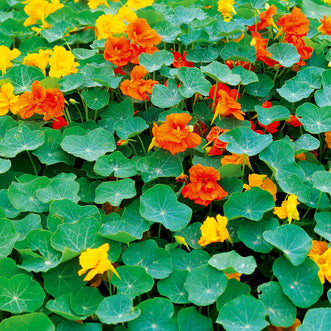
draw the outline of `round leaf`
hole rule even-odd
[[[179,89],[177,87],[177,83],[175,80],[169,79],[167,82],[167,86],[162,85],[160,84],[156,84],[153,86],[151,100],[154,105],[158,107],[164,108],[168,108],[173,107],[181,102],[183,99],[182,95],[179,93]]]
[[[270,77],[265,75],[259,74],[257,74],[258,78],[258,82],[254,82],[247,85],[245,90],[248,94],[259,97],[264,97],[268,96],[268,95],[273,87],[274,87],[274,83]]]
[[[272,56],[271,56],[273,60],[278,61],[282,66],[286,67],[290,67],[294,64],[298,62],[300,60],[300,56],[297,51],[297,50],[292,44],[286,43],[276,43],[267,48],[267,51],[271,53]]]
[[[231,85],[238,85],[241,79],[239,75],[233,74],[227,65],[221,63],[216,61],[212,61],[209,65],[200,67],[202,72],[203,72],[217,82],[219,82]]]
[[[135,136],[146,130],[148,126],[144,120],[140,117],[135,117],[133,118],[129,118],[117,123],[114,127],[119,138],[124,140]]]
[[[186,252],[182,249],[176,249],[172,251],[171,250],[172,262],[172,266],[174,270],[181,270],[190,271],[204,264],[207,265],[210,258],[209,254],[205,251],[203,250],[195,249],[188,253]]]
[[[90,88],[91,89],[86,89],[81,93],[82,97],[86,104],[89,108],[94,110],[98,110],[102,108],[108,104],[109,100],[109,94],[106,89]]]
[[[179,331],[198,331],[202,330],[207,331],[213,331],[213,324],[212,319],[203,315],[202,315],[196,311],[195,307],[189,307],[185,308],[182,308],[178,313],[177,319],[178,321]]]
[[[314,231],[321,236],[326,239],[330,242],[331,240],[331,213],[329,212],[319,212],[321,213],[316,213],[315,216],[314,216],[317,223],[316,227],[315,225]]]
[[[104,298],[100,293],[97,288],[89,287],[83,287],[76,292],[71,295],[70,300],[70,306],[73,312],[78,315],[89,316],[95,314],[96,311]]]
[[[266,108],[258,106],[255,106],[255,109],[258,114],[258,119],[260,123],[264,125],[268,125],[273,122],[276,121],[284,120],[289,119],[290,113],[288,109],[282,106],[277,105],[270,108]]]
[[[323,192],[325,192],[331,194],[331,173],[327,171],[316,171],[312,176],[312,181],[314,185],[314,187]]]
[[[314,309],[310,309],[306,314],[303,321],[302,325],[300,325],[297,329],[297,331],[309,331],[330,330],[331,328],[331,309],[329,308],[316,308]]]
[[[139,57],[139,64],[144,66],[147,71],[149,72],[153,72],[160,69],[163,65],[169,66],[170,65],[174,62],[174,58],[171,52],[165,50],[161,50],[155,52],[151,54],[145,53],[140,54]]]
[[[5,319],[0,323],[0,331],[20,331],[24,329],[26,331],[33,331],[37,330],[50,331],[55,331],[55,326],[47,316],[43,313],[31,313],[33,314],[15,315]]]

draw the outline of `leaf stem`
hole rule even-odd
[[[36,168],[35,164],[29,151],[27,149],[26,151],[27,153],[33,168],[35,175],[38,176],[38,172]]]
[[[145,147],[141,138],[138,134],[137,136],[141,144],[142,148],[144,152],[144,155],[148,154],[147,153]]]
[[[315,211],[315,216],[318,211],[321,200],[322,194],[323,193],[321,190],[320,192],[317,204]]]

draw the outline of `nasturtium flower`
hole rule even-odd
[[[127,26],[122,19],[118,18],[111,14],[106,14],[108,15],[102,14],[104,15],[99,16],[96,21],[96,35],[97,39],[107,38],[112,36],[115,34],[125,33],[127,29]]]
[[[281,219],[289,218],[288,219],[288,221],[291,225],[292,219],[296,220],[300,220],[299,215],[299,213],[297,209],[297,206],[299,203],[297,199],[297,196],[293,194],[290,194],[287,199],[282,202],[281,207],[274,207],[274,211],[273,213],[279,217]]]
[[[53,51],[51,50],[39,50],[39,52],[37,53],[32,53],[27,55],[23,60],[23,64],[37,67],[41,69],[44,75],[46,75],[46,68],[49,62],[49,58],[53,53]]]
[[[271,5],[271,6],[268,5],[265,11],[262,12],[258,15],[260,19],[260,23],[259,21],[255,27],[255,24],[249,27],[249,31],[258,31],[264,29],[269,26],[271,25],[275,27],[275,24],[273,20],[272,16],[276,14],[277,8],[275,5]]]
[[[83,281],[88,281],[92,280],[94,276],[98,274],[102,274],[108,270],[115,274],[119,279],[120,277],[108,258],[109,243],[106,243],[98,248],[94,249],[87,248],[86,251],[81,253],[79,257],[79,262],[82,268],[78,271],[78,275],[80,276],[85,273],[88,272]]]
[[[325,137],[325,141],[329,149],[331,149],[331,131],[326,132],[324,133]]]
[[[254,31],[253,33],[252,31],[252,38],[251,45],[255,47],[257,60],[259,60],[272,67],[277,64],[279,63],[271,58],[271,53],[266,50],[267,46],[268,40],[263,38],[260,33]]]
[[[237,279],[235,280],[240,281],[240,276],[241,278],[242,273],[230,273],[224,272],[228,280],[229,279]]]
[[[295,115],[290,115],[290,116],[289,120],[286,120],[286,123],[294,127],[298,127],[303,125],[302,124],[299,120]]]
[[[301,324],[300,320],[297,317],[294,322],[291,326],[287,327],[280,327],[269,324],[267,328],[267,331],[295,331]]]
[[[77,72],[79,70],[75,67],[79,66],[79,63],[75,62],[75,57],[72,53],[61,46],[55,46],[54,49],[53,53],[49,60],[50,67],[49,76],[52,77],[61,77],[72,74]]]
[[[125,95],[132,97],[134,99],[142,101],[143,100],[148,100],[149,98],[148,94],[151,94],[153,85],[158,84],[158,82],[150,79],[144,81],[143,77],[147,74],[147,70],[141,65],[135,66],[130,74],[131,80],[126,79],[122,82],[120,86],[121,92]]]
[[[248,184],[244,184],[243,187],[245,190],[249,190],[253,187],[259,187],[262,189],[268,191],[273,197],[275,201],[276,199],[277,187],[275,183],[265,175],[253,174],[249,174],[248,177]]]
[[[126,4],[126,6],[132,8],[136,10],[142,8],[149,6],[151,6],[154,2],[154,0],[128,0]]]
[[[319,268],[318,275],[322,284],[326,283],[325,282],[325,279],[329,282],[331,283],[331,248],[328,248],[328,246],[327,242],[317,241],[318,240],[313,240],[312,242],[313,244],[308,256],[310,258],[317,264]]]
[[[119,38],[115,37],[111,36],[113,37],[108,37],[106,42],[105,45],[104,56],[105,60],[106,60],[114,64],[119,67],[123,66],[129,63],[130,59],[131,61],[132,51],[130,45],[130,41],[123,36]]]
[[[185,240],[185,238],[181,236],[176,235],[174,236],[177,243],[181,245],[183,245],[188,249],[186,250],[190,251],[190,249],[188,245]]]
[[[331,35],[331,16],[327,16],[329,17],[327,19],[325,14],[324,16],[321,20],[320,18],[321,25],[318,27],[318,31],[322,33],[322,35],[328,34],[326,35]]]
[[[233,0],[219,0],[218,3],[218,11],[222,13],[223,18],[225,22],[229,22],[231,20],[232,16],[232,14],[236,14],[236,12],[233,5],[234,5],[235,1]]]
[[[182,56],[179,52],[173,51],[172,53],[174,57],[174,62],[172,63],[173,67],[177,68],[184,67],[194,67],[194,63],[186,60],[186,55],[187,55],[186,51],[184,51]]]
[[[186,175],[182,173],[182,174],[175,178],[175,181],[184,183],[188,183],[188,175]]]
[[[216,182],[220,179],[220,173],[215,169],[211,167],[206,167],[198,164],[189,168],[189,175],[190,183],[186,184],[183,188],[181,192],[184,198],[192,199],[197,204],[208,206],[210,202],[216,200],[220,200],[227,196],[227,192]]]
[[[295,6],[290,14],[286,14],[280,17],[276,23],[277,23],[277,25],[281,27],[280,33],[281,32],[285,32],[286,35],[294,35],[302,37],[307,35],[309,28],[309,21],[306,16],[302,13],[300,9],[296,7]]]
[[[13,90],[14,92],[14,86],[10,83],[4,83],[0,88],[0,116],[6,115],[7,114],[9,110],[14,114],[15,114],[20,110],[17,106],[17,102],[19,97],[14,95]]]
[[[3,76],[6,72],[6,69],[10,68],[12,65],[11,61],[20,55],[22,53],[17,49],[15,48],[11,50],[7,47],[3,45],[0,45],[0,71],[1,69]]]
[[[300,59],[297,65],[302,66],[306,64],[303,60],[309,59],[311,57],[313,50],[313,48],[305,45],[305,41],[303,40],[301,36],[294,35],[294,34],[285,35],[284,42],[289,43],[296,47],[297,51],[300,56]]]
[[[229,240],[232,244],[232,242],[231,238],[227,229],[228,219],[224,216],[219,215],[221,214],[217,214],[216,219],[213,217],[207,217],[205,221],[203,223],[200,228],[201,233],[201,237],[198,242],[200,246],[205,246],[211,243],[222,242],[226,240]]]
[[[158,35],[156,31],[151,29],[146,20],[142,18],[138,18],[130,22],[127,28],[127,34],[129,39],[135,44],[137,44],[143,47],[151,46],[153,45],[157,45],[161,42],[162,38]]]
[[[130,8],[123,6],[118,11],[115,16],[116,19],[121,20],[125,22],[125,24],[128,24],[136,19],[137,19],[137,15],[136,15],[135,11]]]
[[[243,164],[245,158],[245,164],[249,166],[251,168],[250,162],[248,156],[244,154],[237,154],[233,153],[230,155],[225,155],[221,160],[221,162],[222,166],[228,164]]]
[[[59,129],[68,125],[68,122],[62,117],[58,117],[54,119],[52,123],[52,128],[55,129]]]
[[[173,155],[180,152],[184,152],[188,148],[193,148],[197,146],[201,143],[201,137],[197,134],[193,132],[188,124],[192,118],[192,116],[186,113],[181,113],[179,114],[173,114],[167,115],[164,123],[159,126],[155,123],[154,124],[152,131],[154,137],[152,143],[150,147],[156,146],[169,151]]]
[[[101,5],[102,5],[109,8],[109,6],[107,2],[107,0],[88,0],[88,5],[90,9],[94,9]]]

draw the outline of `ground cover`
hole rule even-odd
[[[130,0],[126,1],[86,0],[26,0],[0,0],[0,330],[68,330],[81,331],[116,330],[204,331],[215,330],[266,330],[330,331],[331,327],[331,214],[330,205],[331,183],[330,161],[331,157],[331,4],[329,0],[267,1],[256,0],[194,1]]]

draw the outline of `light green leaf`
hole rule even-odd
[[[255,46],[243,46],[238,44],[238,43],[231,41],[224,46],[220,54],[222,58],[226,61],[226,60],[233,61],[238,61],[249,62],[254,63],[256,60],[256,51],[254,47]],[[233,25],[234,22],[228,22],[232,24],[232,28],[236,28],[237,27]],[[231,26],[231,24],[228,24],[228,26]],[[214,25],[214,28],[218,26]],[[215,32],[218,33],[217,29]]]
[[[203,66],[199,69],[203,72],[217,82],[219,82],[231,85],[238,85],[241,79],[239,75],[233,74],[227,65],[221,63],[216,61],[214,61],[207,66]]]
[[[179,270],[190,271],[202,265],[207,265],[210,258],[209,254],[205,251],[203,250],[195,249],[188,253],[186,252],[182,249],[176,249],[171,251],[172,261],[172,266],[174,270]]]
[[[314,217],[317,223],[317,224],[314,229],[315,232],[321,236],[329,241],[331,241],[331,213],[329,212],[318,212],[320,213],[316,213]]]
[[[290,113],[288,109],[282,106],[276,105],[277,106],[273,106],[270,108],[266,108],[259,106],[255,106],[255,109],[258,114],[258,119],[260,123],[264,125],[268,125],[273,122],[275,121],[279,121],[289,119],[290,115]]]
[[[172,43],[176,38],[179,33],[181,33],[181,30],[179,26],[170,22],[167,20],[163,20],[158,22],[157,23],[154,27],[154,30],[162,37],[162,41]]]
[[[206,14],[202,9],[198,8],[190,7],[192,8],[188,8],[181,6],[179,6],[174,9],[174,12],[176,16],[180,23],[190,24],[194,19],[203,20],[206,16]]]
[[[219,52],[217,49],[211,46],[207,48],[196,49],[192,50],[188,50],[186,58],[187,61],[203,63],[209,63],[217,59]]]
[[[158,107],[165,108],[169,108],[174,106],[180,103],[183,99],[182,95],[179,93],[179,89],[177,87],[177,83],[174,79],[169,79],[167,82],[167,86],[162,85],[160,84],[156,84],[153,86],[151,100],[154,105]]]
[[[42,229],[40,216],[37,214],[30,213],[23,218],[19,220],[15,220],[13,224],[17,233],[19,234],[18,240],[16,241],[23,241],[26,237],[30,231],[37,229]],[[15,248],[26,248],[24,247],[20,247],[19,243],[17,243]]]
[[[82,73],[78,72],[77,73],[69,75],[64,76],[60,81],[61,86],[60,89],[63,93],[72,91],[81,87],[84,81],[84,76]]]
[[[319,140],[315,138],[309,134],[302,134],[295,142],[294,149],[296,154],[298,154],[306,151],[310,151],[314,150],[318,148],[320,144]]]
[[[316,171],[312,176],[312,181],[314,185],[314,187],[323,192],[325,192],[331,194],[331,173],[327,171]]]
[[[178,321],[179,331],[198,331],[202,330],[207,331],[213,331],[213,324],[212,319],[203,315],[202,315],[196,311],[195,307],[189,307],[185,308],[182,308],[178,313],[177,319]]]
[[[273,270],[274,274],[278,279],[283,291],[292,301],[297,307],[306,308],[317,302],[323,292],[323,287],[317,273],[318,273],[319,268],[315,262],[308,258],[298,266],[294,266],[285,256],[283,256],[276,259],[273,265]]]
[[[307,311],[302,324],[297,329],[297,331],[307,331],[330,330],[331,328],[331,309],[329,308],[315,308]]]
[[[271,56],[273,60],[278,61],[282,66],[286,67],[290,67],[294,64],[298,62],[300,60],[300,56],[297,51],[297,50],[292,44],[286,43],[275,43],[267,48],[267,51],[271,53],[272,56]]]
[[[322,73],[326,70],[321,68],[315,67],[311,67],[309,66],[301,70],[297,73],[297,77],[302,81],[306,81],[310,86],[312,88],[317,89],[321,89],[322,85],[321,83],[322,79]]]
[[[8,171],[11,167],[11,161],[9,160],[0,158],[0,173],[4,173]]]
[[[218,269],[227,273],[239,273],[248,274],[248,275],[253,273],[257,266],[254,257],[252,256],[243,257],[233,250],[229,252],[216,254],[212,256],[208,262],[208,264]]]
[[[224,205],[224,215],[229,219],[233,219],[241,217],[244,217],[254,221],[258,221],[262,219],[264,213],[274,208],[275,206],[274,200],[272,196],[269,192],[262,189],[258,187],[254,187],[242,193],[238,193],[236,192],[231,195],[228,200]]]
[[[45,29],[41,31],[41,35],[50,43],[63,38],[68,32],[74,28],[74,24],[63,21],[53,24],[49,29]]]
[[[288,101],[291,102],[295,102],[303,99],[309,97],[309,96],[313,91],[313,90],[306,81],[302,81],[297,78],[298,79],[293,79],[287,80],[284,85],[280,88],[277,89],[277,92],[284,98]]]
[[[213,25],[212,30],[214,35],[221,36],[225,36],[232,35],[236,33],[239,33],[244,31],[244,26],[232,20],[228,22],[224,21],[223,17],[220,15],[216,15],[216,23]],[[230,45],[229,46],[229,49],[239,43],[231,42],[226,44]],[[251,61],[254,62],[255,60]],[[236,49],[236,47],[233,48]],[[235,51],[234,54],[236,53]]]
[[[0,323],[0,331],[21,331],[22,328],[26,331],[42,330],[45,331],[55,331],[55,326],[47,316],[43,313],[33,313],[31,314],[15,315],[5,319]]]
[[[91,57],[97,53],[97,50],[93,50],[82,48],[76,48],[72,50],[72,52],[76,59],[80,60],[81,59],[87,59]],[[59,11],[58,9],[57,13]]]
[[[102,108],[108,104],[110,96],[109,95],[108,91],[105,89],[93,88],[89,88],[91,89],[84,89],[81,94],[84,101],[89,108],[94,110],[98,110]]]
[[[139,55],[139,64],[144,66],[147,71],[149,72],[153,72],[160,69],[163,65],[169,66],[174,62],[174,58],[171,52],[165,50],[161,50],[153,53],[154,54],[143,53]]]
[[[140,199],[141,206],[140,207],[140,214],[145,218],[150,221],[160,223],[164,225],[168,229],[172,231],[177,231],[184,228],[188,223],[191,219],[192,211],[189,207],[182,203],[178,202],[175,194],[169,186],[165,185],[157,184],[143,193]]]
[[[4,218],[0,218],[0,228],[1,226],[0,235],[0,258],[8,256],[11,252],[17,239],[18,239],[19,235],[20,234],[16,233],[15,228],[13,224],[10,220]]]
[[[257,82],[258,82],[258,76],[253,72],[249,70],[247,70],[240,66],[235,66],[231,71],[232,73],[240,76],[241,78],[241,83],[242,85],[246,85],[250,83]]]

